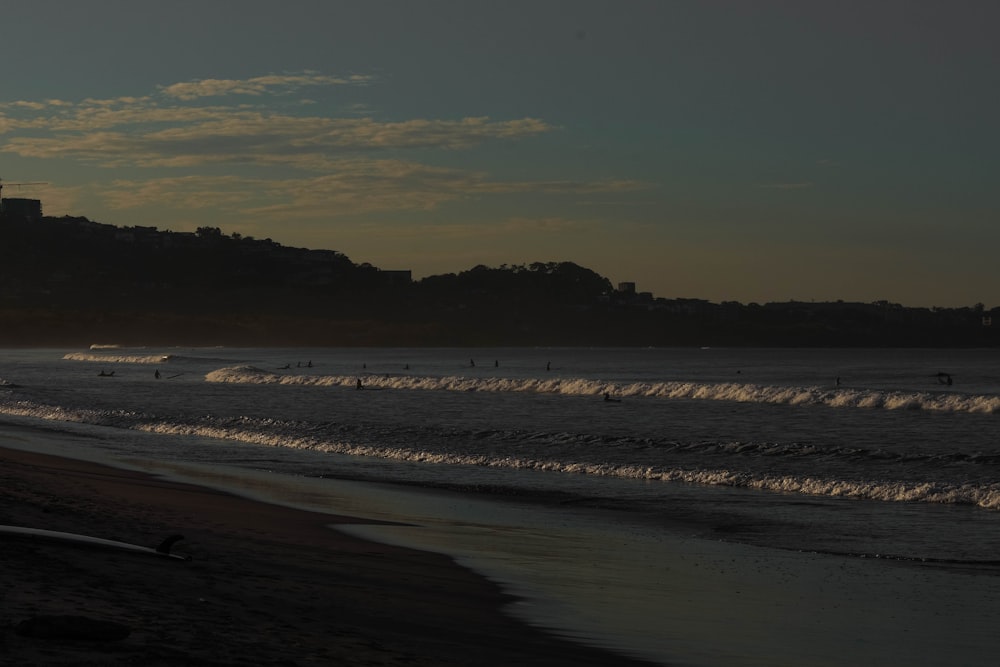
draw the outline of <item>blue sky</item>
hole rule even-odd
[[[102,222],[190,232],[203,225],[294,246],[340,250],[354,260],[389,269],[412,269],[416,277],[488,265],[570,260],[659,296],[754,302],[801,300],[892,301],[914,306],[1000,305],[1000,276],[997,190],[1000,48],[994,34],[1000,6],[990,1],[751,2],[591,1],[242,1],[36,0],[3,7],[3,73],[0,97],[0,171],[6,196],[40,197],[47,215],[80,215]]]

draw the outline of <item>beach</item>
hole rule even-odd
[[[17,664],[231,664],[604,665],[649,663],[698,667],[788,667],[994,665],[1000,643],[994,630],[1000,617],[1000,489],[995,426],[999,389],[993,352],[793,350],[139,349],[8,350],[0,375],[0,524],[72,532],[152,547],[174,534],[185,535],[172,549],[189,561],[0,534],[1,654]],[[114,641],[68,640],[51,626],[55,615],[68,615],[72,623],[106,622],[129,635]],[[960,379],[952,386],[937,381],[939,367]],[[470,358],[501,360],[472,367]]]
[[[0,448],[0,524],[72,532],[156,547],[168,535],[184,534],[172,552],[191,556],[189,561],[5,535],[0,540],[1,651],[7,664],[30,665],[398,665],[636,665],[640,662],[557,638],[505,615],[502,608],[512,600],[493,584],[441,555],[364,541],[332,530],[328,524],[359,520],[291,509],[127,470],[17,449]],[[129,629],[127,639],[96,640],[25,636],[25,620],[58,615],[113,622]]]

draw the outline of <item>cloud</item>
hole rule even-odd
[[[6,108],[20,108],[32,110],[41,110],[46,108],[46,104],[42,102],[20,101],[16,101],[2,105]]]
[[[207,79],[161,86],[158,91],[166,97],[189,101],[204,97],[215,97],[231,95],[243,95],[258,96],[274,92],[290,92],[307,86],[366,85],[373,81],[375,77],[360,75],[341,77],[309,73],[286,75],[270,75],[241,80],[231,79]]]
[[[383,121],[357,115],[357,106],[349,106],[347,117],[334,117],[315,114],[318,104],[295,103],[297,114],[265,106],[187,104],[176,100],[196,100],[208,95],[240,92],[259,95],[274,88],[310,85],[331,85],[367,79],[363,77],[342,78],[308,74],[296,76],[265,77],[243,80],[208,80],[166,87],[167,96],[128,96],[106,99],[87,99],[74,104],[58,101],[33,103],[24,101],[0,105],[0,132],[13,136],[0,150],[25,157],[74,159],[105,167],[185,167],[225,163],[294,166],[305,169],[323,169],[325,153],[335,154],[424,148],[457,150],[471,148],[490,140],[511,141],[556,130],[553,126],[537,118],[495,120],[484,116],[455,119],[415,119]]]
[[[105,109],[87,107],[73,117],[50,119],[35,124],[55,131],[55,136],[11,138],[0,150],[32,158],[70,158],[109,167],[192,167],[197,165],[226,163],[297,166],[304,169],[323,169],[327,163],[323,155],[420,148],[466,149],[490,140],[512,140],[552,131],[553,127],[542,121],[530,118],[505,121],[493,121],[485,117],[454,120],[431,120],[421,119],[399,122],[378,122],[371,119],[307,117],[238,110],[153,108]],[[112,132],[105,129],[140,124],[141,129],[125,128]]]
[[[127,178],[89,188],[111,208],[126,211],[154,205],[162,210],[216,209],[259,218],[322,219],[387,211],[426,211],[460,200],[525,193],[559,196],[598,196],[647,189],[649,184],[628,180],[517,180],[496,178],[480,168],[441,167],[412,159],[433,160],[433,151],[467,151],[490,142],[524,141],[559,129],[539,117],[496,119],[488,117],[381,119],[359,115],[349,100],[337,101],[345,113],[324,116],[322,102],[303,104],[299,90],[309,87],[367,85],[375,80],[366,76],[339,77],[307,72],[242,79],[209,79],[163,86],[152,94],[66,102],[59,100],[0,104],[0,151],[26,158],[77,162],[110,169],[174,169],[178,176],[143,179],[135,171]],[[234,95],[254,97],[254,104],[226,104],[221,98]],[[271,104],[266,96],[294,94],[286,103]],[[222,168],[242,175],[217,176]]]
[[[154,206],[162,208],[179,207],[186,209],[202,209],[246,206],[252,198],[251,194],[261,183],[246,179],[228,176],[209,177],[195,176],[141,180],[115,180],[108,185],[95,188],[95,193],[113,209],[131,209],[146,206]]]
[[[328,165],[327,155],[413,149],[468,149],[490,140],[509,141],[554,131],[555,127],[537,118],[498,120],[485,117],[380,121],[369,117],[358,117],[355,105],[345,118],[303,113],[320,105],[295,102],[297,114],[266,106],[199,104],[201,98],[236,94],[256,96],[279,91],[291,92],[307,86],[364,85],[373,80],[366,76],[340,77],[310,73],[256,77],[242,80],[210,79],[161,87],[158,94],[100,99],[89,98],[74,104],[53,99],[43,102],[19,101],[0,105],[0,132],[12,136],[0,149],[23,157],[77,160],[104,167],[194,167],[200,165],[231,163],[294,167],[319,171]]]
[[[431,147],[457,149],[469,147],[491,139],[515,139],[551,131],[553,127],[538,119],[528,118],[506,121],[492,121],[487,117],[473,117],[453,121],[418,119],[400,122],[380,123],[368,118],[338,120],[329,131],[317,139],[327,145],[340,148],[413,147]]]
[[[194,209],[219,208],[254,217],[272,218],[278,215],[284,220],[320,216],[326,218],[380,211],[429,209],[460,197],[462,184],[465,180],[461,173],[413,164],[402,164],[392,161],[362,161],[344,161],[335,174],[299,179],[256,179],[231,176],[207,177],[190,176],[144,180],[118,180],[96,192],[113,209],[127,209],[145,207]]]
[[[592,195],[595,191],[620,192],[627,183],[559,182],[557,190],[551,190],[551,183],[527,181],[493,182],[487,173],[440,167],[402,160],[377,160],[358,158],[330,162],[330,173],[303,178],[257,179],[232,176],[208,177],[182,177],[145,180],[118,180],[98,192],[111,208],[124,209],[144,207],[196,209],[219,208],[258,218],[303,219],[313,218],[326,219],[390,211],[432,210],[445,204],[490,194],[531,193],[574,195]],[[547,225],[551,229],[557,225],[556,218],[530,223],[537,227]],[[629,183],[628,187],[635,190],[647,186],[641,183]],[[528,225],[527,219],[519,219],[518,224]]]

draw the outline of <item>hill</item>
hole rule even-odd
[[[367,264],[357,264],[337,251],[293,248],[204,226],[194,233],[162,231],[152,227],[117,227],[75,217],[0,218],[0,346],[81,346],[100,342],[126,345],[371,346],[597,345],[614,346],[730,345],[781,346],[992,346],[1000,343],[989,312],[982,305],[953,309],[908,308],[892,303],[821,303],[719,304],[697,299],[666,299],[613,287],[609,279],[569,261],[495,267],[477,266],[466,271],[411,280],[409,272],[385,271]]]

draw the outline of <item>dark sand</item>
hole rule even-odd
[[[149,475],[63,458],[0,447],[0,524],[73,532],[151,546],[175,532],[186,536],[173,550],[191,556],[190,562],[0,534],[0,663],[7,665],[555,665],[639,665],[643,663],[563,640],[507,616],[501,609],[512,600],[487,580],[440,555],[373,543],[347,536],[326,527],[329,523],[358,521],[265,504],[200,487],[170,482]],[[118,623],[132,630],[126,639],[97,641],[22,636],[16,628],[27,619],[51,615],[71,615]]]

